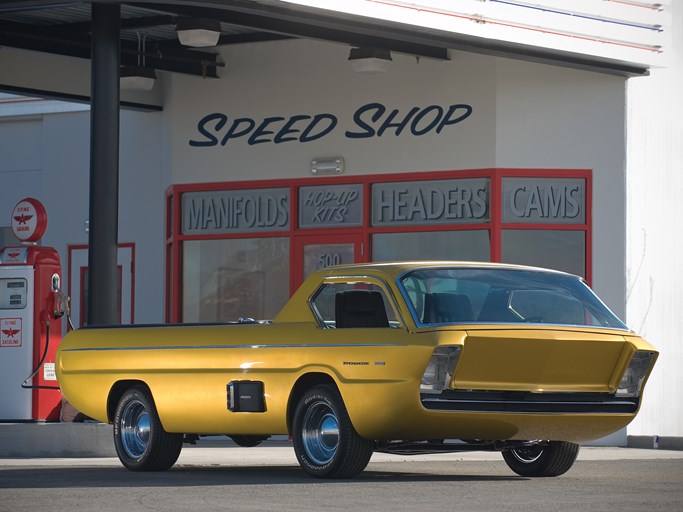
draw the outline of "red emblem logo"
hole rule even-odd
[[[20,225],[23,224],[25,225],[29,220],[33,218],[33,215],[27,215],[23,214],[19,216],[14,216],[14,218]]]
[[[10,329],[12,328],[5,330],[4,328],[2,331],[3,334],[8,337],[13,337],[17,335],[20,331],[19,329]]]

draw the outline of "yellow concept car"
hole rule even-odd
[[[205,435],[226,434],[241,446],[255,446],[271,435],[291,434],[300,467],[315,477],[339,478],[354,476],[366,467],[374,451],[404,454],[497,449],[513,471],[524,476],[559,476],[575,462],[579,442],[603,437],[626,426],[637,414],[645,383],[658,355],[653,347],[629,330],[577,276],[543,269],[495,264],[447,262],[414,262],[339,266],[321,270],[310,276],[273,321],[242,320],[227,324],[86,328],[70,332],[58,348],[57,369],[61,390],[74,407],[92,418],[114,424],[114,442],[122,464],[131,470],[164,470],[175,464],[183,443]]]

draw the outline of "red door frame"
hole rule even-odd
[[[131,301],[130,312],[131,324],[135,324],[135,318],[134,314],[135,310],[135,286],[136,258],[135,243],[131,242],[124,242],[117,245],[118,249],[125,248],[131,248]],[[73,276],[71,276],[71,271],[73,255],[73,251],[78,250],[89,250],[89,244],[67,244],[67,267],[69,274],[67,293],[70,298],[72,295],[72,284]],[[122,304],[120,304],[119,310],[122,311]],[[83,297],[82,290],[81,291],[81,298]],[[81,270],[88,267],[81,267]]]
[[[80,298],[79,309],[79,326],[82,327],[86,325],[85,320],[86,318],[84,305],[88,302],[85,299],[85,284],[87,281],[86,276],[89,266],[80,266],[80,279],[79,283],[80,293],[79,300]],[[122,319],[122,305],[123,285],[122,281],[123,271],[123,265],[117,265],[118,275],[119,289],[121,292],[118,297],[118,309],[119,311],[118,320],[119,325]]]

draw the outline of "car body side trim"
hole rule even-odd
[[[399,347],[407,345],[396,343],[389,343],[385,344],[379,343],[365,344],[362,343],[358,344],[261,344],[239,345],[187,345],[149,346],[125,347],[89,347],[64,349],[63,352],[81,352],[104,351],[133,351],[156,350],[192,350],[227,349],[266,349],[270,348],[274,349],[287,348],[337,348],[342,347],[346,348],[351,347]]]

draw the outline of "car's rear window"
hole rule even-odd
[[[404,274],[399,279],[398,284],[409,305],[417,326],[456,323],[523,323],[591,326],[628,329],[600,300],[580,278],[566,274],[539,270],[465,267],[461,268],[436,268],[414,270]]]

